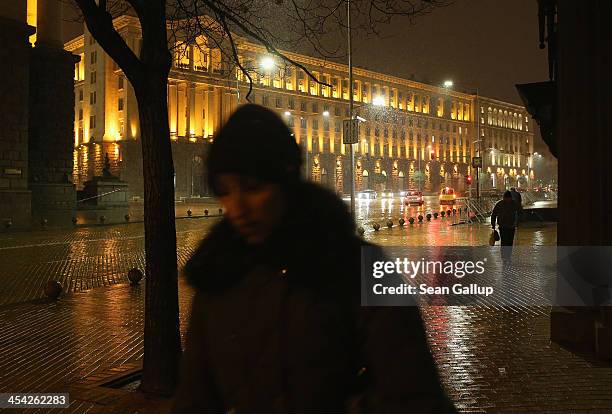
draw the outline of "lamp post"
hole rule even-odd
[[[472,143],[474,144],[479,143],[476,149],[477,153],[476,157],[481,157],[480,143],[482,142],[480,128],[479,98],[479,91],[477,87],[475,89],[475,106],[474,110],[476,126],[477,126],[477,140]],[[477,200],[480,200],[480,178],[479,167],[476,167],[476,192]],[[450,89],[454,86],[454,82],[451,80],[446,80],[443,84],[444,88]],[[484,158],[482,161],[482,170],[484,171],[485,166],[484,163]]]
[[[347,36],[349,83],[349,118],[352,125],[354,114],[353,74],[352,59],[352,45],[351,10],[351,1],[347,0]],[[349,144],[350,162],[349,172],[351,177],[350,184],[350,207],[351,215],[355,218],[355,178],[354,174],[355,168],[355,161],[354,146],[353,142],[355,137],[351,137],[351,143]],[[352,135],[352,127],[350,129]]]

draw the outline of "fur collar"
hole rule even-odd
[[[362,243],[355,235],[354,223],[344,202],[328,190],[311,183],[301,182],[288,191],[288,212],[281,226],[265,244],[254,248],[246,244],[225,219],[219,222],[202,242],[184,268],[184,273],[190,283],[198,289],[209,291],[221,291],[230,287],[239,280],[256,264],[265,264],[274,269],[287,269],[291,276],[290,280],[317,288],[328,284],[337,277],[330,278],[330,272],[337,276],[340,269],[350,263],[359,265],[359,248]]]

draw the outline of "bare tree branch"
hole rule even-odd
[[[81,10],[88,29],[104,49],[119,66],[123,68],[125,74],[135,87],[143,68],[142,63],[125,42],[124,40],[114,28],[112,15],[106,10],[97,5],[94,0],[74,0]]]

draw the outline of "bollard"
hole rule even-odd
[[[423,216],[421,215],[418,216],[418,221],[421,223],[423,220]]]
[[[128,222],[130,221],[131,217],[129,214],[126,214],[124,217],[125,221]]]
[[[137,268],[133,268],[129,270],[127,275],[129,280],[132,285],[134,285],[138,284],[141,279],[143,278],[143,274],[141,270]]]
[[[376,231],[378,231],[380,229],[380,225],[378,223],[374,223],[373,225],[373,229]]]
[[[357,229],[358,234],[361,236],[363,236],[365,232],[365,229],[361,226],[360,225]]]
[[[387,224],[387,226],[389,229],[393,227],[393,223],[392,220],[388,220],[386,224]]]
[[[410,217],[409,220],[410,225],[413,225],[415,220],[414,219],[413,217]]]
[[[103,215],[99,217],[99,220],[101,224],[104,224],[106,220],[106,217]]]
[[[432,216],[429,212],[426,216],[427,221],[430,221]]]
[[[204,211],[204,216],[207,217],[208,217],[209,213],[209,211],[210,210],[206,209]]]
[[[405,223],[405,220],[402,218],[400,218],[398,222],[401,227],[403,227]]]
[[[60,282],[53,280],[51,280],[46,283],[44,290],[44,294],[49,298],[52,299],[57,299],[61,293],[62,291],[62,286]]]
[[[187,212],[188,217],[191,217],[192,215],[192,210],[190,209],[188,209]]]

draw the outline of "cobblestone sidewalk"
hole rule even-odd
[[[562,413],[588,412],[612,414],[612,366],[585,360],[549,342],[549,309],[542,307],[503,308],[499,307],[432,307],[424,308],[424,316],[433,352],[446,388],[462,412],[521,413],[549,412]],[[115,367],[127,364],[140,364],[144,345],[142,341],[144,286],[131,287],[125,283],[67,295],[56,302],[33,302],[4,306],[0,311],[0,392],[65,391],[84,378],[94,378]],[[117,414],[90,401],[73,399],[70,409],[61,412]],[[183,334],[193,292],[181,278],[180,289],[181,330]],[[19,412],[45,413],[40,409]],[[112,399],[113,391],[108,389],[108,398]]]

